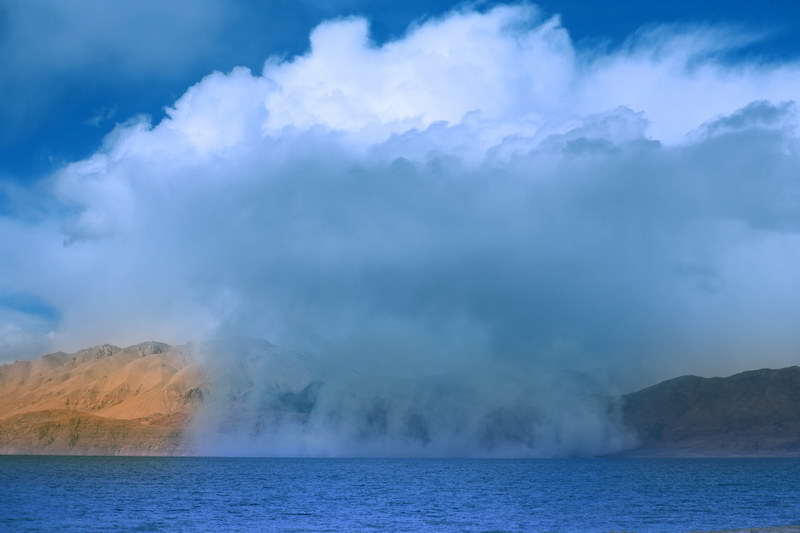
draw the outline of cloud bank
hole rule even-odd
[[[287,432],[283,450],[343,454],[359,441],[361,453],[395,450],[416,413],[430,413],[424,427],[459,427],[412,441],[450,454],[502,449],[535,454],[593,453],[613,448],[626,439],[594,397],[678,373],[714,373],[795,363],[798,351],[800,228],[799,149],[796,98],[800,84],[799,63],[730,62],[728,52],[751,41],[722,27],[662,27],[638,33],[617,50],[576,49],[558,18],[544,19],[533,6],[458,11],[413,27],[401,39],[378,46],[370,41],[368,22],[356,17],[327,22],[313,30],[310,51],[296,58],[268,60],[260,75],[243,68],[209,74],[177,100],[159,124],[137,119],[116,129],[93,156],[65,167],[51,178],[49,214],[28,220],[0,219],[0,247],[7,261],[1,289],[40,295],[58,312],[58,324],[28,325],[30,335],[49,335],[61,348],[108,340],[122,343],[154,338],[176,341],[213,337],[258,337],[312,355],[328,383],[319,394],[320,409],[303,428]],[[359,425],[377,404],[384,420],[379,439]],[[448,382],[411,394],[405,380],[436,380]],[[239,361],[236,354],[215,350],[217,359]],[[511,426],[528,428],[520,435],[509,434]],[[255,447],[277,446],[257,437]]]

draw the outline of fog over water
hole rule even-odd
[[[0,218],[0,252],[10,258],[4,284],[42,296],[61,315],[57,326],[25,316],[0,316],[6,354],[81,347],[107,340],[122,344],[153,338],[168,341],[264,338],[281,350],[252,341],[212,342],[201,349],[220,391],[204,413],[203,443],[216,453],[262,453],[296,455],[562,455],[603,453],[629,443],[605,397],[682,373],[723,374],[756,367],[793,365],[798,361],[800,310],[800,197],[797,99],[800,89],[800,62],[752,64],[729,53],[762,37],[737,28],[692,26],[644,28],[619,48],[576,49],[558,18],[544,19],[533,5],[508,5],[481,12],[464,10],[412,26],[403,38],[379,46],[370,41],[369,22],[355,17],[328,21],[315,29],[305,56],[269,59],[261,73],[242,68],[210,74],[185,92],[157,125],[142,117],[119,126],[92,157],[63,167],[43,187],[44,211],[23,221]],[[280,414],[289,403],[294,417]]]

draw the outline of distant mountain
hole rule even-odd
[[[777,370],[764,369],[745,372],[725,378],[705,378],[694,376],[681,376],[623,397],[623,415],[625,423],[638,434],[641,445],[637,450],[629,451],[629,455],[703,455],[707,456],[744,455],[800,455],[800,367],[795,366]]]
[[[279,348],[261,340],[240,339],[173,346],[157,342],[148,342],[124,348],[106,344],[68,354],[61,352],[46,355],[31,361],[22,361],[0,366],[0,453],[131,455],[186,455],[194,452],[189,434],[191,421],[206,416],[197,424],[225,433],[240,429],[239,425],[260,425],[277,417],[304,418],[313,406],[317,384],[311,382],[309,361],[299,355]],[[214,394],[218,396],[211,406],[207,400]],[[210,408],[202,411],[198,408],[205,404]]]
[[[154,341],[123,348],[105,344],[70,354],[58,352],[32,360],[0,366],[0,453],[87,454],[110,455],[183,455],[194,453],[187,433],[193,419],[195,428],[218,424],[214,431],[269,430],[270,424],[288,419],[302,423],[314,409],[322,382],[313,380],[313,364],[304,357],[258,340],[232,343],[172,346]],[[619,403],[624,424],[639,437],[639,447],[621,453],[633,456],[747,456],[800,455],[800,366],[776,370],[755,370],[725,378],[679,377],[622,397]],[[237,352],[236,364],[229,364],[228,350]],[[375,417],[368,411],[365,424]]]

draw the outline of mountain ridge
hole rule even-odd
[[[122,348],[107,343],[72,353],[57,352],[29,361],[22,361],[0,366],[0,452],[131,454],[150,453],[181,453],[189,450],[181,440],[184,430],[201,399],[207,381],[203,370],[186,348],[151,341]]]
[[[778,369],[760,369],[741,372],[727,377],[706,378],[692,375],[680,376],[623,396],[623,415],[626,425],[636,431],[640,441],[639,449],[628,453],[648,454],[723,455],[751,455],[800,454],[800,365]]]
[[[249,344],[245,361],[254,366],[229,370],[224,384],[208,379],[214,362],[200,360],[195,343],[173,346],[153,340],[122,348],[111,344],[102,344],[73,353],[55,352],[32,360],[0,365],[0,453],[27,453],[125,455],[190,455],[194,451],[188,430],[215,386],[220,394],[238,399],[227,407],[235,418],[237,409],[267,409],[301,420],[311,412],[321,382],[310,380],[307,360],[286,358],[284,352],[269,343]],[[618,453],[627,456],[800,456],[800,365],[785,368],[751,370],[724,377],[679,376],[616,398],[624,425],[638,437],[638,446]],[[246,388],[253,386],[253,379],[266,379],[277,395],[271,403],[254,402]]]

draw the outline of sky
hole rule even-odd
[[[684,373],[717,375],[756,367],[797,364],[800,314],[800,195],[797,103],[800,86],[800,9],[795,2],[595,2],[572,0],[524,3],[417,1],[99,1],[8,0],[0,4],[0,282],[0,360],[10,361],[107,342],[123,345],[150,339],[177,342],[216,336],[257,337],[346,366],[399,377],[499,367],[612,374],[627,388]]]

